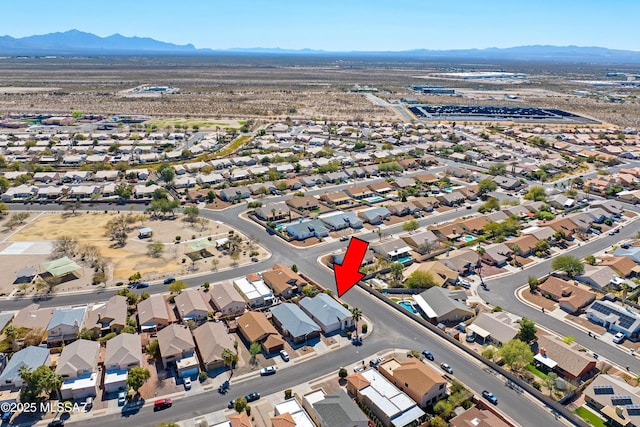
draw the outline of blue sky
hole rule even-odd
[[[637,18],[640,14],[640,0],[508,0],[339,0],[239,0],[227,1],[205,0],[111,0],[103,2],[80,0],[37,0],[14,2],[3,8],[1,34],[17,37],[76,29],[104,36],[119,33],[128,36],[150,37],[158,40],[180,44],[193,43],[197,48],[276,47],[292,49],[310,48],[337,51],[362,50],[450,49],[504,47],[538,44],[592,46],[640,51],[640,32],[637,28]]]

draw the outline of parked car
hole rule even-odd
[[[470,332],[466,334],[466,336],[465,340],[468,342],[474,342],[475,340],[475,334],[472,332]]]
[[[355,372],[363,372],[364,370],[364,368],[360,365],[356,365],[353,370]]]
[[[342,241],[348,241],[349,239],[349,237],[347,236],[341,236],[339,240]]]
[[[246,401],[248,402],[252,402],[257,400],[260,399],[260,393],[256,392],[253,392],[245,396]]]
[[[93,401],[93,397],[90,396],[86,398],[84,408],[86,411],[90,411],[92,409]]]
[[[14,413],[15,412],[9,411],[2,413],[2,416],[0,417],[0,421],[5,422],[9,422],[12,417]]]
[[[453,370],[446,362],[445,364],[444,362],[440,364],[441,368],[450,374],[454,373],[453,372]]]
[[[426,350],[423,350],[422,353],[423,356],[427,359],[431,361],[435,360],[433,355],[430,351]]]
[[[609,237],[610,236],[613,236],[617,233],[613,230],[612,230],[608,232]]]
[[[63,427],[64,425],[64,420],[60,419],[57,419],[52,421],[47,424],[48,427]]]
[[[384,362],[385,360],[385,358],[381,356],[377,358],[376,361],[379,364]]]
[[[184,386],[186,390],[190,390],[192,385],[191,378],[187,377],[185,377],[184,380]]]
[[[495,405],[497,405],[498,401],[497,397],[492,393],[486,390],[482,391],[482,397],[486,399]]]
[[[260,375],[263,376],[265,376],[272,375],[276,373],[276,367],[274,366],[269,366],[271,367],[266,367],[261,369],[260,371]]]
[[[279,353],[282,359],[286,362],[288,362],[290,359],[290,357],[287,351],[283,350],[282,349]]]
[[[163,283],[166,284],[170,284],[176,281],[177,280],[173,277],[169,277],[165,279],[164,279]]]
[[[457,285],[458,285],[466,289],[470,289],[471,285],[472,284],[468,281],[463,279],[459,279],[457,283]]]
[[[148,288],[150,286],[149,283],[143,282],[139,283],[138,282],[135,286],[136,289]]]
[[[620,332],[619,332],[615,334],[613,338],[613,342],[617,344],[621,344],[625,339],[626,337],[624,333]]]
[[[124,391],[120,391],[118,394],[118,406],[124,406],[126,402],[126,392]]]
[[[160,410],[168,408],[172,406],[172,400],[170,399],[159,399],[154,402],[154,411]]]

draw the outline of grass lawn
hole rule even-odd
[[[393,297],[389,298],[394,302],[396,302],[396,303],[402,300],[399,298]]]
[[[593,413],[584,407],[580,407],[573,412],[583,419],[590,424],[597,427],[607,427],[603,420]]]
[[[539,370],[534,366],[530,364],[526,366],[525,365],[525,369],[532,373],[544,381],[547,377],[548,376]]]
[[[248,135],[240,137],[233,141],[229,144],[216,153],[217,158],[225,156],[233,153],[241,147],[245,143],[252,139],[252,136]]]

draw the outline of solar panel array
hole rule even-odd
[[[626,408],[628,412],[628,414],[632,416],[636,416],[640,415],[640,405],[632,404],[634,405],[627,405]]]
[[[614,396],[611,396],[611,399],[612,405],[618,406],[627,405],[631,405],[633,404],[632,397],[629,395],[618,395]]]
[[[595,386],[594,387],[594,391],[596,395],[607,394],[613,394],[614,392],[613,387],[610,385],[597,385]]]
[[[631,327],[631,325],[635,322],[635,318],[634,318],[623,313],[621,311],[605,305],[599,302],[594,302],[591,307],[592,309],[601,313],[605,315],[614,314],[619,317],[618,325],[623,328],[627,329]]]

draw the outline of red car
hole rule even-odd
[[[172,400],[170,399],[159,399],[154,402],[154,410],[160,410],[171,407],[172,405]]]

